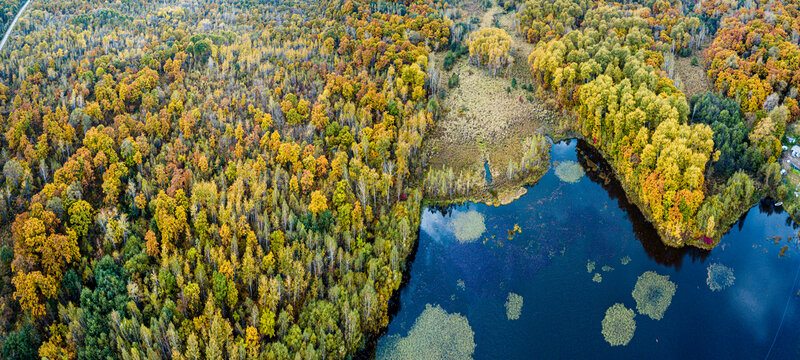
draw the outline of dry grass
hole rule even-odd
[[[429,165],[439,169],[444,165],[460,170],[483,171],[483,160],[488,160],[493,175],[502,176],[510,159],[518,159],[522,153],[522,139],[537,133],[551,135],[558,122],[556,114],[548,110],[536,99],[532,102],[527,99],[533,92],[521,89],[521,85],[534,83],[527,66],[527,59],[534,46],[515,35],[513,39],[514,63],[502,76],[492,77],[487,70],[470,65],[465,58],[460,59],[450,73],[441,69],[444,53],[436,54],[436,65],[440,70],[440,88],[446,88],[448,79],[453,72],[459,74],[460,84],[458,88],[450,90],[442,103],[444,112],[426,143]],[[513,27],[513,14],[503,12],[495,5],[481,16],[481,27],[491,26],[495,17],[500,25],[511,34],[515,34]],[[518,87],[508,92],[514,77]]]
[[[692,55],[688,57],[675,56],[675,75],[680,78],[683,83],[683,91],[687,98],[688,99],[697,94],[701,94],[713,90],[708,80],[703,66],[704,60],[702,56],[702,51],[694,51]],[[691,62],[692,56],[696,56],[698,60],[698,65],[692,65]]]

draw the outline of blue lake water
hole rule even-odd
[[[444,209],[424,209],[416,255],[410,268],[410,278],[399,294],[398,309],[378,347],[379,354],[389,338],[405,337],[428,304],[465,316],[474,332],[474,359],[569,359],[573,358],[722,359],[783,359],[800,357],[800,313],[797,277],[800,265],[796,223],[766,200],[746,213],[713,251],[665,248],[650,225],[636,208],[628,203],[618,184],[600,172],[590,171],[575,183],[562,182],[551,169],[523,198],[500,208],[475,203]],[[627,346],[609,346],[600,331],[606,309],[618,302],[636,311],[636,302],[631,294],[638,276],[647,271],[669,276],[678,288],[661,321],[636,313],[636,331]],[[486,231],[473,242],[458,241],[454,234],[452,217],[472,210],[484,215]],[[587,159],[600,160],[575,140],[552,145],[552,162],[577,161],[588,170]],[[716,262],[734,270],[734,285],[716,292],[707,285],[707,267]],[[524,301],[519,319],[508,320],[504,304],[510,292],[521,295]],[[519,224],[521,231],[509,239],[509,231]],[[589,260],[597,264],[593,272],[586,271]],[[592,281],[595,273],[602,275],[602,282]],[[620,259],[631,258],[625,266]],[[603,272],[604,265],[614,268]],[[788,247],[780,257],[782,247]]]

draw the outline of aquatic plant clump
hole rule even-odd
[[[709,265],[707,269],[708,276],[707,277],[707,286],[713,291],[719,291],[731,286],[734,285],[735,277],[732,269],[724,265],[717,263]]]
[[[612,346],[625,346],[629,343],[633,336],[636,328],[636,323],[634,319],[636,313],[632,310],[627,308],[621,303],[616,303],[606,310],[606,314],[602,322],[602,333],[606,341]]]
[[[456,360],[471,359],[476,345],[474,341],[474,333],[468,322],[467,318],[457,313],[450,314],[437,305],[426,304],[426,308],[416,320],[406,337],[388,337],[379,348],[376,358],[390,360],[437,360],[441,359],[448,360]]]
[[[601,283],[602,281],[602,275],[599,273],[595,273],[593,279],[591,280],[597,283]]]
[[[466,291],[464,290],[466,289],[464,280],[460,279],[458,279],[456,284],[458,288],[462,291]]]
[[[478,239],[486,231],[484,215],[478,212],[473,210],[466,212],[456,212],[453,216],[451,223],[456,239],[461,243],[471,243]]]
[[[523,304],[523,297],[515,293],[509,293],[506,303],[505,302],[506,313],[508,320],[516,320],[520,317]]]
[[[596,266],[595,262],[590,260],[587,261],[587,267],[586,265],[587,271],[588,273],[592,273],[594,270]]]
[[[621,265],[626,265],[631,262],[631,258],[630,256],[627,256],[620,258],[620,261]]]
[[[609,272],[614,270],[614,268],[608,265],[605,265],[601,268],[603,272]]]
[[[576,183],[584,176],[584,171],[580,164],[574,161],[565,161],[558,164],[555,169],[555,174],[561,181],[569,183]]]
[[[655,320],[660,320],[671,303],[672,298],[676,291],[677,286],[670,280],[668,275],[660,275],[652,271],[648,271],[639,276],[636,284],[632,293],[633,298],[637,301],[637,310],[640,314],[647,315]]]

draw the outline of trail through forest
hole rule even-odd
[[[26,9],[29,5],[31,1],[32,0],[28,0],[22,7],[15,17],[13,21],[7,30],[2,39],[2,41],[0,41],[0,51],[2,50],[14,28],[17,22]]]

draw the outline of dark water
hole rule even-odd
[[[525,196],[509,205],[498,207],[472,204],[446,209],[425,209],[422,220],[419,247],[410,272],[410,280],[400,293],[400,309],[390,324],[387,335],[405,336],[427,304],[436,304],[448,312],[465,315],[474,333],[475,359],[508,359],[635,358],[658,359],[765,359],[800,358],[800,314],[797,279],[800,263],[796,224],[767,201],[748,211],[713,251],[665,248],[636,208],[628,204],[617,183],[596,171],[590,171],[576,183],[562,182],[551,169]],[[601,333],[601,322],[608,307],[618,302],[635,311],[637,305],[631,294],[638,276],[648,270],[669,276],[678,288],[661,321],[636,313],[636,331],[628,346],[610,347]],[[452,215],[473,210],[485,216],[486,232],[474,243],[456,241],[451,224]],[[554,144],[552,161],[579,161],[587,170],[600,159],[576,141]],[[735,283],[730,287],[713,293],[706,283],[708,265],[718,262],[734,270]],[[507,320],[504,304],[510,291],[522,295],[524,302],[519,320]],[[594,272],[602,274],[602,282],[596,283],[586,267],[589,259],[597,263]],[[509,240],[508,233],[517,223],[522,231]],[[601,271],[603,265],[613,266],[614,271]],[[623,257],[631,257],[627,265],[620,264]],[[779,256],[783,246],[788,246],[783,257]]]
[[[489,165],[488,161],[485,160],[484,163],[485,175],[485,179],[488,185],[492,183],[492,176]]]

